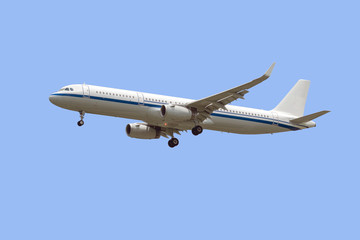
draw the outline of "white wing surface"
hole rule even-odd
[[[240,98],[244,100],[244,95],[250,91],[246,91],[255,86],[270,77],[272,71],[276,63],[273,63],[264,75],[247,83],[228,90],[193,102],[187,104],[187,107],[196,109],[198,114],[197,113],[196,119],[201,122],[210,116],[213,111],[220,109],[226,109],[225,105],[226,105]]]

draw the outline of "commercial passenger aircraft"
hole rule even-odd
[[[208,97],[198,100],[194,100],[126,90],[81,84],[69,85],[50,95],[49,100],[57,106],[80,113],[80,119],[77,126],[83,126],[85,113],[97,114],[118,117],[141,120],[141,123],[131,123],[126,126],[126,132],[129,137],[144,139],[157,139],[161,136],[169,138],[168,145],[173,148],[179,144],[179,140],[173,135],[190,129],[194,135],[199,135],[205,129],[242,134],[261,134],[300,130],[317,126],[312,120],[329,112],[323,111],[304,116],[304,109],[310,82],[306,80],[299,80],[286,96],[274,109],[270,111],[227,105],[240,98],[244,100],[244,95],[248,93],[249,89],[269,78],[275,64],[274,62],[264,75],[250,82]]]

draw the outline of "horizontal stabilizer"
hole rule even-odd
[[[315,113],[301,117],[291,120],[290,121],[291,123],[298,124],[306,122],[308,122],[321,116],[325,114],[331,112],[329,111],[321,111],[316,113]]]

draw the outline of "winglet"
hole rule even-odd
[[[266,70],[265,76],[270,77],[271,74],[274,67],[276,63],[274,62],[267,71]]]

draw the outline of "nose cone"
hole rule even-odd
[[[49,101],[54,104],[54,101],[53,103],[54,99],[54,96],[52,95],[49,96]]]
[[[52,104],[57,105],[58,105],[57,102],[58,102],[57,99],[58,97],[56,95],[52,94],[49,96],[49,100]]]

